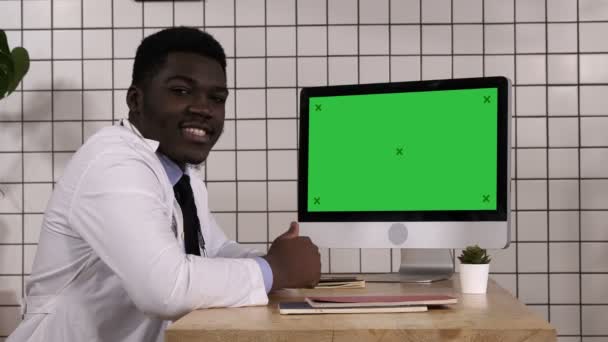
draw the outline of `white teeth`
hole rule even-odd
[[[198,136],[204,136],[207,134],[205,130],[200,129],[196,128],[184,128],[184,131],[190,134]]]

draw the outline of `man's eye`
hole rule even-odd
[[[212,96],[211,98],[214,102],[222,104],[226,102],[226,97],[220,96]]]
[[[169,89],[174,93],[178,95],[188,95],[191,93],[190,89],[183,87],[173,87]]]

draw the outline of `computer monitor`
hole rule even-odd
[[[477,244],[485,248],[505,248],[510,243],[510,81],[503,77],[488,77],[392,83],[310,87],[302,88],[300,102],[300,137],[298,171],[298,218],[302,235],[308,235],[319,247],[342,248],[402,248],[402,261],[400,272],[389,276],[366,277],[370,280],[430,281],[448,278],[455,268],[451,250]]]

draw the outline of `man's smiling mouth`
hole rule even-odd
[[[187,127],[183,127],[181,128],[182,136],[185,138],[190,141],[200,143],[205,143],[209,142],[210,138],[210,135],[207,130],[202,128]]]

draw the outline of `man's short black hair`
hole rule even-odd
[[[133,68],[132,79],[132,84],[140,84],[154,75],[163,66],[166,61],[168,54],[172,52],[184,52],[195,53],[212,59],[218,62],[224,71],[226,70],[226,58],[224,50],[217,40],[209,34],[196,28],[184,27],[174,27],[159,31],[143,39],[137,50]]]

